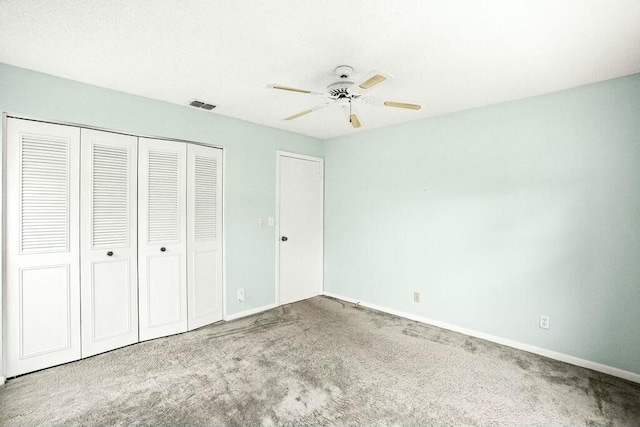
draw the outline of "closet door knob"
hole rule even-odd
[[[109,257],[113,256],[114,253],[112,251],[108,251],[107,254],[107,256],[111,256]]]
[[[160,250],[161,252],[165,252],[166,251],[166,247],[161,247]]]
[[[288,239],[286,236],[282,236],[281,239],[281,241],[285,242],[289,240]]]

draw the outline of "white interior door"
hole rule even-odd
[[[189,144],[187,148],[187,230],[188,240],[187,244],[188,280],[188,329],[191,330],[221,320],[223,315],[222,304],[222,150],[216,148]]]
[[[6,309],[5,345],[6,375],[12,376],[79,359],[81,355],[80,332],[79,235],[79,192],[80,128],[8,118],[7,123],[6,239]]]
[[[186,219],[186,143],[139,138],[139,182],[138,197],[139,221],[138,225],[139,283],[139,327],[140,341],[187,331]]]
[[[132,136],[82,129],[81,134],[82,153],[81,160],[81,281],[82,358],[137,342],[138,336],[137,263],[137,138]]]
[[[278,153],[279,199],[278,203],[279,255],[279,304],[285,304],[319,295],[323,287],[323,159],[284,153]]]

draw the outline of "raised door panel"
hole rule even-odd
[[[136,274],[131,267],[131,259],[109,261],[95,261],[91,263],[90,291],[85,293],[89,299],[87,307],[83,307],[83,312],[91,313],[91,320],[84,323],[88,328],[86,332],[90,343],[94,345],[105,343],[105,348],[100,351],[104,351],[137,342],[137,307],[131,307],[133,300],[137,303],[135,282],[132,283],[132,276]],[[83,357],[89,356],[91,352],[87,349],[88,343],[83,342]],[[106,341],[112,341],[107,345]]]
[[[69,266],[65,265],[21,269],[19,286],[20,316],[18,320],[20,325],[21,340],[19,350],[19,356],[23,359],[69,349],[72,341],[70,311],[70,293]],[[42,324],[45,319],[49,332],[44,334]]]
[[[184,282],[180,277],[181,271],[181,254],[173,254],[169,255],[153,255],[147,256],[148,272],[147,270],[146,292],[148,296],[148,327],[155,328],[170,325],[179,324],[182,319],[182,290],[180,285]]]
[[[222,306],[222,150],[211,147],[189,145],[187,149],[187,186],[188,276],[189,315],[188,326],[190,330],[221,320],[223,315]]]
[[[81,179],[82,194],[81,201],[81,239],[82,261],[81,271],[82,305],[82,356],[86,357],[133,343],[138,342],[137,259],[137,137],[106,132],[83,129],[81,135],[82,146]]]
[[[79,188],[80,130],[73,127],[9,118],[7,122],[6,239],[6,318],[4,341],[6,375],[13,376],[78,359],[81,355],[80,330],[79,233]]]
[[[139,276],[139,321],[140,339],[145,340],[187,331],[186,221],[186,144],[168,141],[139,138],[139,238],[138,242]]]

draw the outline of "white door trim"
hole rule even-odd
[[[226,236],[227,236],[225,224],[226,210],[225,196],[226,192],[225,166],[226,164],[226,151],[221,147],[211,145],[211,147],[218,148],[222,151],[221,176],[222,182],[220,199],[222,203],[222,262],[222,321],[226,320],[227,314],[227,290],[226,247]]]
[[[280,306],[280,276],[279,272],[280,260],[279,248],[280,230],[280,157],[287,157],[304,160],[315,161],[320,163],[322,172],[323,192],[323,200],[324,198],[324,159],[319,157],[278,150],[276,152],[276,196],[275,229],[275,305],[276,307]],[[324,248],[323,253],[322,291],[324,291]],[[324,232],[323,234],[323,248],[324,246]],[[324,221],[324,211],[323,213],[323,223]],[[323,210],[324,208],[324,199],[323,201]]]
[[[6,282],[4,252],[5,243],[6,226],[5,222],[6,218],[6,171],[5,160],[6,162],[7,129],[8,121],[7,114],[3,111],[2,118],[2,128],[0,156],[0,172],[2,201],[0,209],[0,335],[2,336],[0,340],[0,385],[4,384],[6,380],[6,361],[5,330],[6,321],[5,296],[5,290]]]

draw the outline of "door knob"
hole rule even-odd
[[[286,236],[282,236],[281,239],[281,241],[285,242],[289,240],[288,239]]]
[[[165,252],[166,251],[166,247],[161,247],[160,250],[161,252]]]
[[[108,251],[107,254],[107,256],[111,256],[109,257],[113,256],[114,253],[112,251]]]

